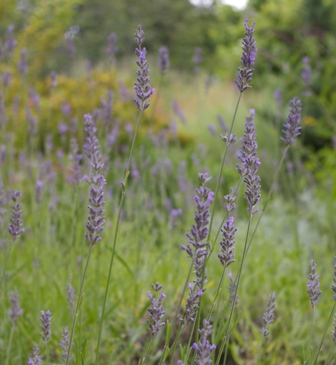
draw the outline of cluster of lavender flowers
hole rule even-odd
[[[15,242],[20,236],[24,231],[24,228],[22,228],[23,221],[22,220],[22,206],[19,202],[21,198],[21,192],[19,191],[13,191],[12,195],[12,199],[13,205],[11,205],[11,223],[8,228],[9,233],[13,236],[12,237],[13,242]]]
[[[155,90],[149,84],[150,80],[149,73],[149,64],[145,57],[147,53],[146,48],[142,48],[142,45],[145,39],[144,36],[144,32],[140,24],[135,32],[135,37],[134,39],[138,47],[136,48],[135,52],[139,59],[137,62],[138,67],[137,74],[137,82],[133,84],[136,94],[136,98],[134,98],[134,101],[140,111],[143,111],[148,108],[150,104],[149,99]]]
[[[302,105],[300,100],[296,97],[294,97],[290,102],[290,108],[289,113],[287,119],[287,123],[284,124],[284,130],[283,128],[284,137],[281,137],[281,140],[286,144],[284,145],[288,146],[292,145],[300,134],[301,127],[300,126],[301,115]]]
[[[243,52],[241,60],[241,67],[238,68],[238,75],[235,81],[237,86],[241,93],[247,89],[252,87],[248,84],[252,81],[252,78],[256,56],[257,49],[255,40],[253,35],[254,31],[255,23],[252,23],[251,27],[248,27],[248,22],[247,19],[244,23],[245,29],[245,36],[243,39],[242,44],[243,48]]]
[[[256,136],[254,120],[254,115],[255,113],[253,109],[250,110],[250,116],[246,118],[244,136],[242,140],[242,149],[238,157],[241,162],[241,166],[237,165],[237,169],[240,174],[244,177],[244,181],[246,184],[246,190],[244,199],[247,201],[248,206],[248,210],[251,215],[255,214],[258,211],[255,207],[260,199],[260,178],[257,173],[260,162],[259,158],[257,158],[257,151],[258,145],[256,141]]]
[[[214,193],[209,188],[204,185],[211,180],[207,173],[200,173],[199,177],[201,184],[200,188],[196,189],[196,195],[194,199],[197,206],[195,213],[195,223],[192,227],[190,233],[186,233],[189,240],[189,246],[180,245],[181,249],[185,251],[192,260],[195,271],[196,280],[189,284],[190,293],[187,302],[185,317],[185,322],[193,321],[198,308],[197,304],[200,297],[204,292],[204,286],[206,282],[205,261],[208,252],[209,242],[206,241],[208,235],[209,229],[208,229],[210,213],[210,205],[214,198]]]
[[[310,298],[312,308],[315,308],[318,302],[320,296],[322,292],[321,292],[319,288],[320,286],[319,276],[316,271],[316,264],[314,260],[311,260],[310,268],[311,270],[309,275],[308,276],[308,282],[307,286],[308,288],[307,292]]]
[[[197,359],[195,360],[195,364],[198,365],[210,365],[212,362],[211,358],[211,354],[216,348],[217,347],[213,344],[211,345],[207,338],[213,333],[212,327],[208,321],[204,319],[203,324],[203,328],[199,330],[201,337],[198,343],[193,343],[192,348],[196,351],[197,355]]]
[[[147,295],[151,302],[151,306],[147,309],[150,315],[151,321],[149,319],[147,322],[151,331],[153,337],[160,329],[164,324],[165,326],[165,322],[162,321],[162,317],[163,317],[165,313],[162,302],[165,297],[165,293],[161,292],[158,300],[155,299],[152,294],[149,290]],[[152,287],[155,292],[159,292],[162,290],[162,286],[158,283],[154,284],[156,285],[152,284]]]
[[[100,148],[96,133],[97,130],[94,122],[90,114],[84,115],[85,121],[85,127],[84,129],[87,135],[86,141],[83,147],[86,155],[90,162],[90,165],[94,172],[90,175],[90,179],[86,178],[90,184],[90,194],[89,201],[90,205],[88,206],[89,212],[88,220],[86,225],[87,231],[86,237],[92,246],[93,245],[101,241],[100,232],[103,230],[105,221],[103,208],[105,204],[104,197],[104,186],[106,181],[103,175],[98,172],[104,167],[103,158],[100,152]]]

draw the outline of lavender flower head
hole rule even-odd
[[[303,68],[303,72],[302,70],[301,75],[304,85],[304,91],[303,95],[307,97],[311,95],[311,89],[310,91],[311,83],[311,71],[310,60],[308,56],[306,56],[302,58]]]
[[[254,31],[255,23],[252,23],[251,27],[248,27],[248,20],[245,20],[244,24],[245,28],[245,36],[242,42],[242,47],[243,51],[241,61],[241,67],[238,68],[238,75],[235,81],[241,93],[242,92],[251,87],[249,84],[252,80],[252,78],[256,56],[257,49],[255,40],[253,35]]]
[[[10,221],[11,223],[8,228],[9,233],[12,235],[13,242],[15,242],[20,236],[24,231],[24,228],[22,228],[22,206],[19,202],[21,198],[21,192],[19,191],[13,191],[12,196],[13,205],[11,205],[11,219]]]
[[[211,345],[209,341],[207,339],[212,333],[213,332],[212,327],[209,322],[205,319],[203,322],[203,328],[199,330],[201,337],[198,343],[193,343],[192,348],[196,351],[197,355],[197,359],[195,360],[195,364],[198,365],[209,365],[213,362],[210,358],[211,356],[211,352],[215,350],[216,346],[215,345]]]
[[[11,292],[10,295],[11,308],[8,314],[11,319],[12,324],[13,326],[17,318],[23,314],[23,310],[20,307],[18,300],[18,292]]]
[[[45,313],[42,309],[40,318],[41,324],[40,326],[42,330],[41,335],[41,336],[44,342],[48,342],[50,340],[51,334],[51,319],[52,319],[50,310],[47,310]]]
[[[146,58],[147,49],[141,47],[144,40],[144,32],[140,24],[135,32],[135,41],[138,47],[135,52],[139,59],[136,63],[138,66],[137,76],[137,81],[134,85],[136,96],[134,99],[134,101],[140,111],[143,111],[149,107],[150,103],[149,97],[153,94],[155,90],[149,84],[150,80],[149,73],[149,64]]]
[[[220,241],[221,249],[221,253],[217,255],[222,265],[227,268],[231,263],[235,262],[234,255],[235,248],[234,246],[236,241],[235,240],[235,232],[238,230],[235,228],[234,221],[234,217],[230,217],[226,222],[221,230],[223,238],[221,242]]]
[[[70,342],[70,338],[68,328],[67,326],[63,328],[62,335],[62,339],[59,344],[63,351],[63,352],[61,356],[62,361],[66,364],[67,359],[69,350]],[[69,358],[69,364],[73,358],[73,357],[71,354]],[[73,343],[72,344],[73,346]]]
[[[224,199],[226,202],[224,206],[225,206],[225,210],[229,213],[231,213],[236,208],[236,204],[234,202],[236,198],[235,193],[233,188],[230,188],[230,193],[228,195],[224,196]]]
[[[28,365],[38,365],[42,364],[42,359],[40,355],[39,357],[40,350],[38,346],[39,345],[35,345],[32,351],[32,358],[31,356],[28,360]]]
[[[201,173],[199,176],[201,184],[200,188],[196,189],[196,195],[194,199],[197,207],[195,213],[195,224],[192,225],[191,232],[186,234],[189,239],[189,245],[185,246],[181,244],[181,249],[184,250],[193,261],[196,278],[189,286],[190,291],[186,307],[185,316],[183,320],[186,323],[193,321],[198,307],[199,298],[205,291],[204,287],[206,283],[206,271],[204,269],[205,260],[208,253],[209,242],[206,241],[208,233],[208,228],[210,213],[210,205],[214,198],[214,193],[207,187],[204,185],[212,178],[206,173]]]
[[[311,260],[310,268],[311,270],[309,275],[308,276],[308,281],[307,286],[308,288],[307,293],[309,294],[312,307],[313,308],[315,308],[318,302],[320,296],[322,292],[319,289],[320,285],[319,276],[316,272],[316,264],[314,260]]]
[[[261,331],[262,335],[266,337],[270,332],[268,331],[268,327],[274,322],[275,318],[275,302],[276,296],[274,292],[270,294],[270,296],[267,307],[262,319],[263,326],[260,331]]]
[[[164,316],[165,312],[162,303],[163,299],[166,297],[164,293],[161,292],[159,298],[158,300],[155,299],[152,294],[149,290],[147,295],[151,302],[151,306],[148,309],[149,315],[150,313],[150,318],[147,322],[152,332],[152,336],[154,336],[160,329],[164,324],[165,326],[165,322],[162,321],[162,317]],[[161,291],[162,287],[159,283],[154,284],[156,285],[152,284],[152,288],[157,292]]]
[[[118,49],[117,45],[117,40],[118,38],[116,34],[114,32],[107,37],[108,44],[107,42],[106,51],[106,52],[109,56],[110,60],[111,63],[115,63],[115,55]]]
[[[290,102],[290,108],[286,124],[284,124],[282,132],[284,133],[284,137],[281,137],[281,140],[284,141],[285,145],[288,146],[292,145],[296,140],[296,139],[300,134],[301,127],[300,126],[301,115],[302,105],[301,101],[296,97],[294,97]]]
[[[70,183],[75,185],[79,185],[80,182],[82,177],[82,166],[81,168],[82,155],[77,151],[79,150],[78,145],[76,139],[72,138],[70,142],[71,149],[71,153],[69,157],[72,163],[72,167],[71,176],[69,177],[69,181]]]
[[[84,116],[85,120],[85,131],[87,135],[86,141],[83,147],[84,151],[90,162],[90,164],[94,172],[87,181],[91,184],[90,188],[89,207],[88,205],[89,213],[88,221],[86,225],[87,231],[86,237],[90,244],[93,245],[101,241],[101,237],[99,233],[104,229],[104,225],[105,219],[103,215],[105,210],[103,208],[105,204],[104,197],[104,186],[106,183],[105,177],[98,172],[104,167],[103,158],[100,152],[100,148],[96,133],[97,129],[91,115],[87,114]]]
[[[6,39],[4,47],[7,53],[8,60],[9,59],[11,58],[13,49],[16,47],[17,43],[17,42],[14,37],[14,25],[9,25],[7,29],[6,35]]]
[[[169,53],[168,49],[166,46],[162,46],[159,48],[159,52],[158,65],[160,72],[162,75],[166,73],[170,66]]]
[[[27,73],[28,69],[26,55],[27,57],[27,49],[25,48],[24,47],[21,51],[20,55],[20,59],[18,65],[18,69],[20,73],[24,76]]]
[[[236,167],[238,172],[244,177],[244,181],[246,184],[246,190],[244,199],[248,202],[248,210],[251,215],[257,213],[258,209],[255,208],[255,205],[259,202],[260,198],[260,178],[257,174],[260,161],[257,157],[257,151],[258,145],[256,141],[256,136],[254,120],[254,115],[255,113],[253,109],[251,109],[250,116],[246,118],[244,136],[242,140],[242,149],[238,157],[241,162],[241,166],[237,165]]]

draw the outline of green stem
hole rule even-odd
[[[308,353],[306,358],[304,362],[304,365],[307,364],[308,360],[312,359],[311,358],[311,348],[310,348],[312,340],[312,334],[313,330],[314,318],[315,309],[313,306],[311,322],[310,326],[309,337],[308,341],[307,348]]]
[[[216,206],[218,194],[222,176],[223,170],[224,165],[228,149],[228,147],[230,144],[230,136],[232,132],[237,112],[241,98],[242,94],[242,92],[240,92],[239,96],[234,113],[232,121],[229,132],[227,136],[227,140],[225,145],[225,149],[224,151],[220,169],[220,172],[217,181],[214,198],[213,208],[211,216],[209,225],[209,229],[207,241],[209,241],[210,238],[213,221],[214,214]]]
[[[9,365],[9,360],[11,347],[13,336],[15,324],[13,323],[12,323],[9,339],[9,340],[6,353],[6,363],[4,364]]]
[[[247,251],[248,251],[254,238],[256,232],[262,217],[267,207],[267,206],[272,194],[278,179],[279,175],[282,165],[287,153],[289,146],[285,146],[287,147],[285,148],[281,159],[275,174],[273,182],[265,201],[265,202],[262,208],[256,225],[252,233],[251,238],[248,244]]]
[[[152,335],[150,342],[148,346],[145,354],[142,360],[140,360],[140,365],[144,365],[145,363],[145,361],[147,357],[153,342],[153,337]]]
[[[70,339],[69,344],[69,350],[67,355],[66,364],[64,365],[68,365],[69,363],[70,356],[72,344],[77,320],[79,312],[82,302],[83,298],[83,294],[84,284],[85,280],[92,251],[93,246],[94,245],[90,244],[90,247],[86,262],[85,268],[83,274],[80,286],[75,312],[73,320]]]
[[[101,338],[103,323],[106,305],[109,287],[111,281],[112,271],[118,234],[121,215],[122,210],[125,198],[127,186],[127,181],[130,173],[129,168],[130,170],[130,165],[135,143],[138,132],[141,119],[143,111],[141,110],[138,117],[136,128],[133,138],[132,142],[129,156],[126,169],[124,180],[122,184],[122,189],[119,207],[115,231],[114,235],[113,244],[110,262],[107,281],[105,289],[104,299],[101,313],[100,320],[97,342],[96,352],[95,365],[98,365],[99,351],[100,350]]]
[[[313,363],[314,365],[317,364],[317,361],[323,345],[326,334],[333,317],[334,312],[336,307],[336,303],[334,303],[334,304],[329,317],[328,320],[327,324],[320,343],[318,348],[317,351],[315,359]]]

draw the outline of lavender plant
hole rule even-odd
[[[138,67],[137,74],[137,79],[134,85],[135,95],[134,102],[139,110],[139,114],[135,130],[132,141],[125,173],[124,179],[121,185],[122,189],[117,218],[115,226],[115,231],[113,241],[113,245],[105,291],[103,304],[100,319],[100,323],[98,332],[97,341],[95,361],[95,365],[98,365],[102,329],[103,325],[106,304],[111,278],[116,246],[121,215],[127,188],[127,183],[129,175],[133,152],[143,112],[150,106],[150,96],[154,93],[154,89],[150,87],[149,64],[146,58],[146,48],[142,48],[145,39],[144,36],[144,32],[140,24],[134,33],[135,37],[134,39],[137,46],[135,52],[138,57],[138,61],[136,63]]]

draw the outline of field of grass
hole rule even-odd
[[[0,215],[1,235],[1,289],[0,364],[37,364],[211,364],[252,364],[335,364],[335,333],[331,337],[336,293],[336,277],[334,263],[336,232],[334,222],[335,202],[320,199],[316,185],[300,159],[300,138],[287,148],[280,139],[289,110],[289,100],[283,101],[283,109],[277,110],[274,96],[276,80],[259,90],[250,89],[240,92],[233,81],[214,79],[208,90],[204,88],[205,76],[202,72],[192,77],[169,71],[160,82],[160,76],[153,66],[152,87],[156,88],[149,108],[139,112],[133,102],[132,78],[137,66],[122,66],[119,80],[115,69],[107,73],[115,85],[122,81],[131,97],[123,99],[121,88],[114,91],[113,99],[106,102],[107,89],[100,87],[97,99],[105,102],[88,111],[97,130],[85,133],[90,117],[74,112],[62,116],[66,129],[55,120],[50,99],[63,106],[55,84],[53,92],[45,92],[39,103],[29,92],[29,82],[20,91],[20,110],[13,114],[14,93],[22,81],[17,73],[12,83],[1,91],[1,113],[2,121],[0,159],[1,167]],[[260,164],[258,174],[261,178],[261,200],[256,204],[257,214],[249,213],[244,197],[246,186],[236,169],[246,118],[254,115]],[[222,266],[218,257],[222,237],[220,230],[229,217],[225,209],[223,196],[229,194],[231,187],[235,188],[237,209],[229,215],[235,217],[235,262]],[[180,246],[193,246],[185,233],[205,229],[204,247],[197,248],[202,252],[200,278],[193,274],[196,255],[191,259]],[[146,295],[156,282],[162,284],[164,316],[160,317],[160,309],[149,317],[148,308],[154,305]],[[193,299],[196,310],[192,322],[184,310],[188,304],[189,282],[193,282],[191,289],[199,285],[204,293]],[[263,318],[271,292],[276,293],[275,312],[268,306],[269,324],[270,335],[264,336],[259,330],[267,325]],[[237,135],[237,142],[226,145],[219,135],[227,136],[240,94],[241,99],[232,132]],[[203,361],[200,353],[203,319],[208,319],[214,331],[203,338]],[[94,244],[86,238],[88,215],[94,227],[92,236],[101,235],[101,241]],[[166,323],[153,337],[146,320]],[[316,260],[318,276],[311,277],[307,288],[311,260]],[[49,339],[49,318],[40,323],[41,311],[51,311],[51,334]],[[213,178],[200,189],[199,173],[207,173]],[[24,118],[27,109],[36,117],[37,131],[33,131],[33,122]],[[323,293],[313,309],[310,300],[320,289]],[[17,202],[12,201],[13,191],[20,191],[23,197]],[[204,186],[217,193],[214,203]],[[49,78],[40,83],[40,91],[48,88]],[[226,146],[228,150],[221,176],[221,163]],[[42,362],[31,350],[38,345]],[[220,115],[225,121],[227,131],[218,121]],[[231,278],[238,287],[238,291],[232,290]],[[136,134],[138,113],[141,126]],[[72,98],[80,100],[82,90]],[[4,71],[11,66],[9,62],[2,66]],[[110,107],[112,115],[104,119]],[[306,294],[313,284],[313,294]],[[38,117],[49,114],[49,120]],[[95,179],[104,176],[106,182]],[[96,221],[102,215],[105,221]]]

